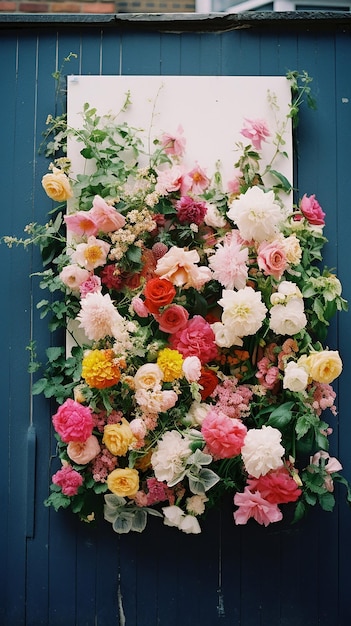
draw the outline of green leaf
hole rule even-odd
[[[335,504],[335,499],[332,493],[328,492],[325,493],[319,496],[319,503],[322,509],[329,512],[333,511]]]
[[[280,181],[281,185],[281,188],[287,193],[289,193],[292,189],[292,185],[284,175],[277,171],[270,168],[269,172]]]
[[[294,406],[294,402],[292,401],[283,404],[279,406],[272,411],[268,420],[267,419],[267,424],[275,428],[282,429],[289,424],[293,417],[292,408]]]

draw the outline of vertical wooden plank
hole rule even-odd
[[[107,75],[119,75],[121,72],[121,36],[119,32],[112,31],[106,31],[102,33],[101,44],[101,66],[102,74]]]
[[[161,73],[161,55],[160,34],[151,32],[129,32],[123,34],[121,38],[122,47],[121,50],[122,59],[121,66],[121,74],[129,75],[157,75]]]

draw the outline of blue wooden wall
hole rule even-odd
[[[4,626],[230,626],[349,626],[351,622],[350,583],[351,539],[351,514],[341,494],[335,514],[314,512],[298,526],[234,527],[230,501],[221,512],[210,515],[200,536],[187,536],[150,519],[146,533],[118,537],[106,523],[97,532],[73,520],[70,514],[57,514],[44,508],[43,500],[47,497],[55,448],[50,425],[52,408],[44,398],[31,396],[31,379],[27,372],[30,339],[36,339],[38,357],[42,360],[50,338],[45,321],[41,321],[34,304],[43,296],[34,273],[41,268],[38,250],[9,249],[0,244],[1,282],[0,331],[1,335],[0,506],[0,624]],[[284,75],[288,69],[306,70],[314,78],[313,89],[319,106],[315,113],[304,106],[300,122],[296,184],[302,193],[315,193],[327,215],[326,265],[336,268],[344,287],[344,296],[351,302],[350,257],[351,217],[350,182],[351,111],[351,16],[298,18],[291,14],[277,18],[268,14],[223,18],[155,16],[109,19],[100,17],[0,16],[1,234],[21,235],[26,222],[43,221],[51,206],[41,187],[41,175],[47,171],[47,160],[37,153],[47,114],[55,111],[55,84],[51,76],[71,51],[79,56],[69,64],[69,73],[84,74],[195,75]],[[332,452],[342,459],[345,476],[351,481],[351,417],[350,413],[351,335],[349,314],[343,313],[330,331],[329,347],[340,350],[345,365],[338,387],[339,421],[332,438]]]

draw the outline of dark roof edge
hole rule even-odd
[[[301,27],[311,29],[319,29],[330,28],[331,25],[344,27],[351,26],[351,12],[313,11],[279,12],[256,11],[241,13],[211,13],[207,14],[191,13],[129,13],[107,14],[52,14],[0,13],[0,29],[10,28],[23,29],[42,27],[105,27],[120,27],[124,29],[178,32],[192,31],[197,32],[221,32],[239,29],[247,29],[265,26],[287,28]]]

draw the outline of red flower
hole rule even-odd
[[[251,491],[259,491],[262,497],[272,504],[279,504],[291,502],[295,502],[302,493],[297,484],[289,472],[284,466],[276,470],[270,471],[267,474],[256,479],[252,478],[248,479],[248,486]]]
[[[218,383],[218,379],[217,376],[213,370],[205,368],[202,368],[200,378],[198,382],[204,388],[200,390],[200,394],[203,401],[212,394]]]
[[[173,284],[166,279],[156,277],[147,282],[144,289],[145,301],[145,305],[151,313],[158,314],[160,308],[165,306],[171,303],[176,294],[176,290]]]

